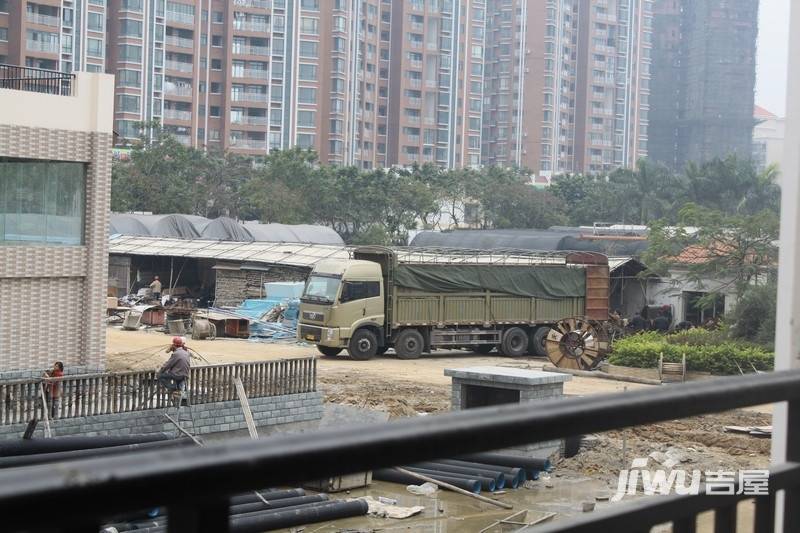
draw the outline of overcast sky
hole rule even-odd
[[[756,103],[779,116],[785,116],[788,55],[788,40],[790,0],[760,0],[757,82],[756,91]]]

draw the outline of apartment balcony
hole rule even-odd
[[[60,27],[61,22],[59,17],[55,16],[36,13],[26,12],[26,18],[27,22],[42,25],[54,27]]]
[[[437,86],[438,85],[436,80],[425,80],[425,87],[428,88],[436,88]]]
[[[239,31],[265,33],[269,33],[269,24],[263,22],[259,22],[237,19],[233,20],[233,29]]]
[[[166,119],[185,121],[191,121],[192,117],[191,111],[173,109],[165,108],[162,116]]]
[[[408,124],[415,125],[419,125],[420,123],[420,117],[416,116],[405,116],[406,120]]]
[[[414,89],[420,89],[422,86],[422,80],[417,78],[409,78],[409,86]]]
[[[438,43],[433,42],[430,42],[426,43],[425,48],[429,51],[438,51],[439,47]]]
[[[171,70],[188,73],[193,71],[193,64],[189,63],[171,60],[165,60],[165,67],[167,70]]]
[[[75,75],[60,72],[0,63],[0,88],[65,96],[74,96]]]
[[[172,86],[166,85],[165,87],[164,94],[168,96],[193,97],[193,88],[185,86]]]
[[[58,42],[52,42],[40,41],[32,40],[28,39],[26,44],[27,50],[57,54],[59,53],[59,47]]]
[[[259,69],[244,69],[242,70],[234,70],[232,74],[234,78],[243,78],[260,79],[265,80],[269,79],[269,73],[267,70]]]
[[[230,143],[230,147],[235,149],[239,149],[256,150],[266,151],[267,147],[267,140],[245,139],[231,139]]]
[[[408,99],[408,103],[410,107],[412,107],[419,108],[420,107],[422,103],[422,99],[421,98],[413,97],[409,97]]]
[[[231,119],[231,123],[237,125],[260,126],[266,126],[268,123],[268,118],[265,116],[254,116],[243,115]]]
[[[422,49],[423,47],[423,43],[420,41],[413,41],[413,40],[409,42],[410,48],[415,49]]]
[[[232,94],[232,101],[241,102],[248,102],[267,103],[267,93],[252,93],[238,92]]]
[[[424,26],[423,23],[413,22],[411,23],[410,24],[410,28],[415,31],[420,31],[420,32],[424,30]]]
[[[166,18],[165,16],[167,22],[176,22],[182,24],[190,25],[194,25],[194,16],[189,14],[176,12],[167,10],[166,13]]]
[[[238,46],[234,46],[233,51],[234,54],[241,55],[266,56],[269,56],[269,48],[262,46],[240,45]]]
[[[436,120],[432,117],[427,117],[427,115],[424,119],[424,124],[427,125],[434,125],[436,124]]]
[[[237,7],[253,8],[262,9],[266,9],[271,7],[271,2],[267,0],[233,0],[233,5]]]
[[[408,143],[418,145],[420,141],[420,136],[418,135],[407,135],[406,137]]]
[[[596,20],[600,22],[603,22],[612,24],[616,24],[617,22],[617,18],[615,15],[609,14],[596,14]]]
[[[194,46],[194,41],[191,39],[176,36],[167,35],[165,38],[165,44],[173,46],[192,49]]]

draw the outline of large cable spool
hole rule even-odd
[[[581,318],[567,318],[558,322],[550,329],[545,342],[548,357],[555,367],[559,368],[583,370],[594,370],[608,353],[610,346],[607,335],[599,323]]]

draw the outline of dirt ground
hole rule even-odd
[[[444,369],[470,366],[491,365],[539,369],[546,361],[529,357],[516,359],[499,356],[483,356],[460,351],[438,352],[413,361],[402,361],[387,355],[365,362],[353,361],[346,357],[321,357],[313,346],[279,343],[259,343],[242,340],[219,339],[212,341],[189,341],[189,347],[210,364],[307,356],[318,356],[318,384],[327,401],[386,411],[394,418],[450,410],[450,378],[444,376]],[[588,436],[580,455],[559,462],[557,472],[559,476],[585,476],[607,481],[613,489],[620,469],[627,468],[634,457],[646,457],[653,452],[668,452],[681,459],[681,468],[709,471],[765,468],[769,463],[770,440],[740,434],[726,433],[722,427],[727,425],[763,426],[772,424],[769,409],[762,409],[742,410],[672,421]],[[157,368],[167,359],[165,349],[171,337],[156,331],[126,331],[108,328],[109,369],[114,370]],[[566,395],[590,395],[634,390],[651,386],[601,379],[574,376],[565,386]]]

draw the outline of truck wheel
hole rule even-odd
[[[470,351],[480,354],[485,355],[489,354],[496,346],[489,344],[482,344],[480,345],[474,345],[470,347]]]
[[[424,340],[422,334],[418,331],[414,329],[408,329],[403,331],[398,335],[394,345],[395,351],[399,359],[407,360],[420,358],[424,345]]]
[[[358,360],[369,360],[376,354],[378,346],[377,338],[373,332],[367,329],[361,329],[356,331],[351,338],[348,345],[348,352],[351,358]]]
[[[504,355],[512,357],[518,357],[526,354],[528,347],[529,341],[527,333],[522,329],[518,327],[512,327],[506,331],[503,337],[501,345],[501,350]]]
[[[342,348],[338,348],[332,347],[327,346],[317,345],[317,348],[320,353],[325,356],[332,357],[337,356],[342,350]]]
[[[550,328],[546,326],[543,326],[536,329],[531,339],[529,350],[529,354],[541,357],[547,357],[546,341]]]

